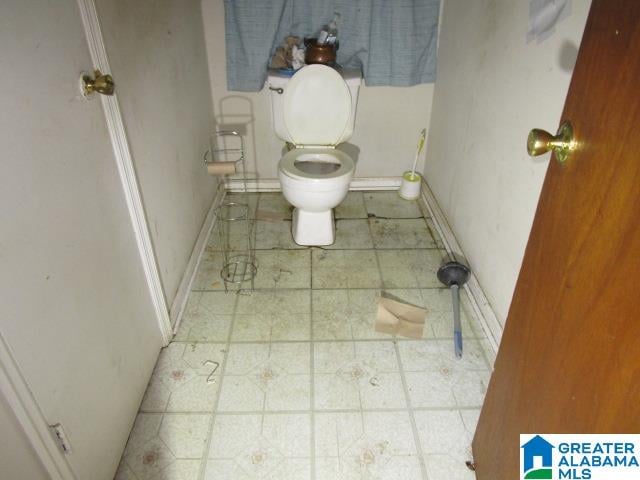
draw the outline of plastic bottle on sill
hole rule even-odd
[[[341,14],[334,13],[334,17],[332,21],[327,25],[323,27],[318,35],[317,41],[317,45],[331,45],[336,43],[337,35],[337,24]]]
[[[327,41],[329,33],[328,32],[328,28],[327,26],[323,27],[323,28],[318,35],[316,44],[319,45],[325,45]]]
[[[326,40],[326,44],[333,45],[337,44],[337,38],[338,32],[337,25],[340,19],[340,13],[335,12],[332,20],[328,26],[328,34]]]

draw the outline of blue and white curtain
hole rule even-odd
[[[270,57],[286,36],[293,35],[304,37],[315,36],[322,26],[328,23],[336,12],[341,15],[338,31],[339,47],[337,61],[341,66],[361,69],[367,85],[409,86],[421,83],[432,83],[435,79],[437,34],[440,0],[225,0],[226,51],[227,59],[227,81],[229,90],[244,91],[259,91],[263,86]]]

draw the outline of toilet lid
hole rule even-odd
[[[350,120],[351,112],[351,95],[348,87],[341,75],[334,69],[324,65],[315,64],[303,67],[292,78],[285,89],[283,101],[283,109],[284,123],[295,145],[336,145],[340,140]]]
[[[350,156],[343,152],[335,149],[305,149],[295,149],[288,152],[282,158],[279,163],[279,170],[287,176],[298,179],[314,179],[318,180],[327,179],[331,179],[351,174],[356,166]]]

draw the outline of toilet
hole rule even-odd
[[[355,163],[350,156],[335,147],[349,139],[353,133],[358,95],[361,79],[360,72],[352,70],[338,71],[325,65],[315,64],[303,67],[290,77],[276,71],[270,72],[267,81],[270,93],[272,109],[272,123],[276,136],[294,146],[279,160],[278,173],[283,195],[295,208],[293,213],[292,234],[295,242],[300,245],[311,246],[332,245],[335,240],[333,209],[345,199],[355,169]]]

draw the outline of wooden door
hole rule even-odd
[[[640,428],[640,4],[637,0],[593,0],[562,118],[573,123],[579,149],[563,166],[551,159],[483,410],[473,443],[477,479],[482,480],[510,480],[519,478],[519,433],[639,433]]]

